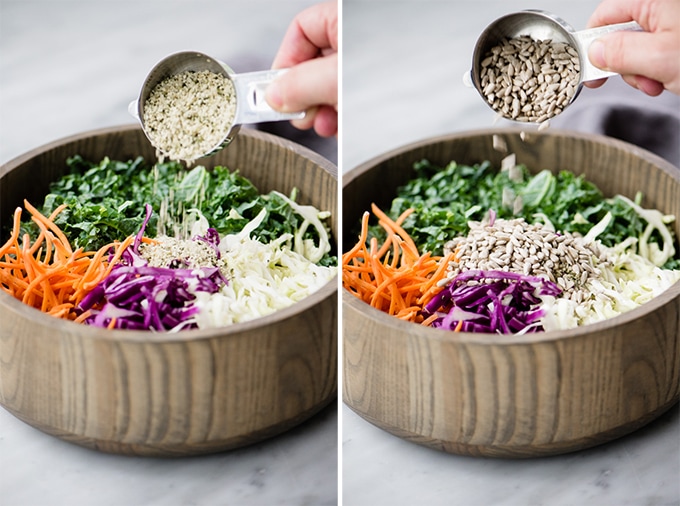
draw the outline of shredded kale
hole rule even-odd
[[[414,163],[415,177],[399,189],[388,213],[394,219],[411,206],[416,210],[405,220],[403,227],[413,239],[420,250],[442,255],[444,243],[457,236],[468,234],[468,221],[482,221],[492,209],[497,217],[507,219],[522,218],[531,223],[547,218],[558,231],[585,234],[610,211],[614,219],[598,238],[607,246],[613,246],[631,236],[638,238],[648,224],[632,208],[619,198],[606,198],[594,184],[568,171],[562,171],[555,175],[546,169],[532,176],[526,166],[520,165],[514,168],[514,172],[496,169],[487,161],[472,166],[451,162],[445,167],[439,167],[425,160]],[[382,240],[385,232],[377,225],[371,227],[370,234]],[[676,257],[668,261],[664,268],[680,268],[676,246]],[[661,246],[662,240],[655,231],[651,238]],[[642,196],[638,195],[635,200],[640,201]]]
[[[221,234],[237,233],[265,207],[268,211],[266,219],[252,234],[264,244],[286,233],[294,233],[303,220],[290,206],[274,193],[262,195],[250,180],[224,166],[218,166],[210,170],[200,166],[187,170],[182,164],[175,162],[159,163],[152,167],[141,158],[125,162],[105,158],[98,163],[87,161],[77,155],[67,160],[70,172],[51,185],[41,210],[43,214],[49,215],[61,204],[68,205],[54,221],[74,245],[89,250],[96,250],[111,242],[137,233],[145,219],[145,204],[150,204],[154,211],[146,229],[148,235],[153,238],[158,232],[161,203],[169,203],[167,214],[171,222],[180,223],[185,210],[196,208],[206,217],[210,225]],[[337,258],[330,252],[319,263],[323,265],[337,265]],[[304,236],[318,242],[318,232],[309,226]],[[37,235],[37,228],[27,222],[23,227],[32,235]],[[295,200],[295,190],[290,200]]]

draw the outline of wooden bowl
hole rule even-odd
[[[645,305],[613,319],[567,331],[555,331],[518,336],[446,332],[402,321],[374,309],[343,289],[343,400],[356,413],[384,430],[416,443],[453,453],[497,457],[530,457],[557,454],[586,448],[617,438],[638,428],[662,414],[678,401],[680,389],[680,282]],[[498,167],[504,154],[493,150],[492,134],[501,135],[511,152],[534,173],[542,169],[574,171],[597,184],[608,197],[618,193],[633,197],[642,190],[645,207],[654,207],[680,218],[680,170],[654,155],[629,144],[598,136],[556,131],[530,134],[524,143],[517,130],[496,129],[444,136],[427,140],[388,152],[343,175],[343,243],[345,251],[357,242],[356,227],[372,201],[386,209],[396,194],[396,188],[414,177],[412,163],[425,158],[443,167],[451,160],[469,164],[490,160]],[[680,234],[679,221],[675,221],[675,234]]]
[[[222,328],[184,331],[175,334],[101,329],[52,318],[0,291],[0,402],[8,411],[38,429],[68,441],[107,452],[166,456],[208,453],[243,446],[283,432],[317,413],[337,396],[337,281],[331,281],[316,293],[290,307],[263,318]],[[262,193],[275,189],[287,194],[294,187],[298,188],[301,203],[332,211],[331,228],[337,238],[337,170],[333,164],[303,147],[275,136],[244,129],[229,148],[199,162],[206,166],[225,165],[248,177]],[[137,125],[96,130],[61,140],[30,152],[0,167],[0,217],[4,226],[11,222],[13,211],[26,198],[40,204],[50,184],[66,171],[65,158],[78,154],[96,163],[106,156],[127,161],[140,155],[155,161],[154,151]]]

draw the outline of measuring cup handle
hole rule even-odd
[[[643,31],[642,27],[635,22],[624,23],[609,25],[576,32],[574,34],[576,42],[579,47],[576,48],[579,54],[583,55],[581,64],[582,66],[581,70],[582,82],[590,81],[617,75],[617,73],[600,69],[591,64],[588,58],[588,50],[593,41],[609,33],[620,31]]]
[[[283,113],[271,108],[265,99],[265,92],[268,85],[281,75],[288,69],[278,69],[231,75],[236,90],[237,100],[237,108],[235,120],[235,124],[250,124],[264,122],[299,119],[305,117],[305,112]]]

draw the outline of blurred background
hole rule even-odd
[[[116,0],[0,0],[0,164],[46,143],[87,130],[135,122],[127,111],[128,104],[136,98],[148,73],[157,62],[169,54],[181,50],[198,50],[223,61],[238,73],[269,69],[286,29],[296,13],[315,3],[308,0],[188,1]],[[337,504],[337,407],[334,403],[313,418],[282,436],[236,451],[211,456],[176,460],[142,459],[101,454],[69,444],[39,432],[0,408],[0,503],[4,506],[44,505],[132,505],[177,504],[206,505]],[[260,126],[308,146],[335,163],[337,159],[337,140],[323,140],[311,132],[298,132],[286,122]]]
[[[491,22],[506,14],[527,9],[541,9],[559,15],[576,30],[584,29],[592,12],[598,4],[599,0],[572,0],[568,2],[551,0],[460,0],[448,1],[426,0],[344,0],[343,5],[342,169],[346,171],[382,152],[428,137],[459,131],[513,125],[509,121],[501,120],[494,124],[495,114],[485,103],[475,89],[464,86],[463,75],[470,71],[474,47],[478,37]],[[584,88],[577,100],[562,114],[551,121],[552,127],[607,134],[642,146],[663,156],[676,165],[680,165],[680,97],[667,92],[658,97],[649,97],[626,85],[618,76],[596,90]]]
[[[128,0],[0,0],[0,164],[33,148],[65,136],[91,129],[134,122],[127,110],[128,103],[137,98],[144,80],[153,66],[166,56],[177,51],[198,50],[226,63],[237,73],[269,69],[289,22],[297,13],[316,2],[308,0],[276,0],[184,1]],[[320,139],[313,131],[302,132],[284,122],[260,125],[260,129],[271,131],[310,147],[337,164],[337,139]]]
[[[343,59],[341,165],[344,172],[387,151],[428,137],[469,130],[512,125],[503,119],[494,124],[495,114],[484,102],[475,89],[463,86],[463,75],[470,70],[474,45],[486,26],[502,15],[526,9],[543,9],[559,15],[576,30],[583,30],[598,0],[460,0],[456,1],[414,0],[344,0],[343,5]],[[610,444],[563,456],[526,460],[495,460],[446,454],[408,442],[378,429],[343,405],[342,410],[342,472],[343,500],[346,505],[463,505],[468,506],[587,505],[610,506],[656,504],[680,504],[680,414],[677,406],[648,426]],[[680,98],[667,92],[656,98],[647,97],[615,77],[597,90],[584,89],[574,104],[552,121],[550,127],[602,133],[632,142],[662,155],[677,166],[680,162]]]

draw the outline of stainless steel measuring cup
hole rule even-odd
[[[474,48],[471,71],[469,75],[472,84],[484,99],[481,74],[482,67],[481,63],[489,51],[505,39],[513,39],[522,36],[528,36],[535,40],[550,40],[569,44],[577,51],[580,65],[579,79],[576,91],[564,108],[575,100],[582,88],[584,82],[591,81],[616,75],[616,73],[602,70],[592,65],[587,56],[589,46],[595,40],[608,33],[616,31],[641,31],[642,29],[637,23],[633,22],[604,26],[580,31],[576,31],[561,18],[551,13],[540,10],[526,10],[503,16],[494,21],[482,32]]]
[[[194,51],[186,51],[172,54],[166,57],[153,67],[144,82],[138,99],[129,104],[128,110],[135,118],[139,120],[147,138],[151,141],[144,123],[144,106],[152,91],[158,84],[169,77],[188,71],[200,72],[206,70],[223,76],[234,84],[236,99],[236,109],[233,122],[220,141],[208,152],[200,156],[206,156],[213,154],[227,146],[237,134],[241,125],[277,121],[299,119],[305,117],[305,112],[284,113],[276,111],[269,106],[264,97],[267,86],[287,70],[286,69],[261,71],[237,74],[226,64],[205,54]]]

